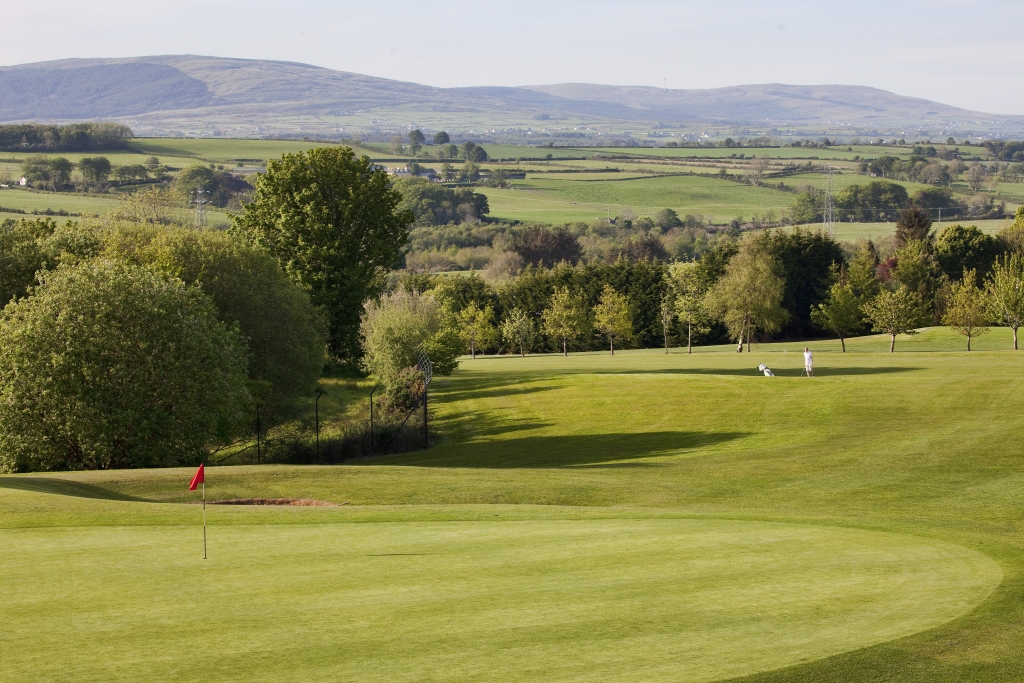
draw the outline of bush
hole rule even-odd
[[[199,460],[211,442],[228,438],[241,422],[248,399],[244,349],[236,333],[217,320],[213,302],[197,288],[141,267],[101,261],[50,271],[28,297],[9,304],[0,315],[0,470],[13,471],[120,468],[189,465]]]
[[[399,389],[403,382],[403,372],[415,365],[420,352],[425,351],[431,359],[435,374],[446,375],[454,371],[458,364],[457,358],[462,352],[463,346],[434,296],[399,289],[397,291],[385,294],[379,300],[366,303],[360,330],[364,350],[363,367],[377,378],[389,393]]]

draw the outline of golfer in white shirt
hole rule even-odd
[[[813,376],[813,356],[811,351],[806,346],[803,354],[805,362],[805,371],[807,376]]]

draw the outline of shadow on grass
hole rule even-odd
[[[462,383],[456,386],[452,386],[436,389],[435,393],[440,397],[450,401],[459,401],[469,399],[496,398],[517,396],[553,390],[557,387],[551,386],[533,385],[519,386],[519,383],[510,383],[505,379],[488,382],[475,381]]]
[[[735,368],[714,369],[710,368],[679,368],[640,370],[625,370],[610,372],[603,372],[597,374],[686,374],[709,375],[744,376],[757,377],[762,375],[755,366],[749,369]],[[898,373],[913,371],[921,368],[911,367],[893,366],[895,367],[842,367],[838,368],[822,367],[814,369],[816,377],[869,375]],[[803,376],[803,368],[771,368],[775,375],[783,377],[792,377]]]
[[[0,478],[0,488],[58,495],[107,500],[149,502],[145,499],[132,496],[97,486],[57,478],[41,477],[4,476]]]
[[[659,432],[594,434],[551,436],[533,436],[503,440],[465,443],[440,452],[419,452],[363,464],[406,465],[426,467],[483,468],[552,468],[588,466],[621,467],[653,465],[658,463],[627,462],[662,455],[675,455],[732,441],[750,435],[742,432],[710,432],[663,431]]]

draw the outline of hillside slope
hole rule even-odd
[[[1024,131],[1024,117],[984,114],[863,86],[832,85],[800,86],[777,84],[747,85],[705,90],[672,90],[644,87],[571,84],[506,87],[439,88],[288,62],[174,55],[115,59],[75,59],[0,67],[0,121],[46,120],[123,119],[134,125],[174,120],[206,125],[229,125],[233,120],[257,124],[290,116],[320,117],[345,116],[357,111],[399,109],[412,119],[421,114],[482,113],[481,127],[550,118],[646,123],[775,127],[807,126],[852,132],[883,128],[894,131],[900,128],[949,130]]]

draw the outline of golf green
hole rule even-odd
[[[910,635],[961,616],[984,600],[1003,579],[999,565],[978,552],[948,543],[908,535],[829,526],[707,519],[634,518],[467,521],[383,521],[350,508],[318,509],[318,523],[286,524],[290,511],[211,509],[210,559],[202,560],[199,528],[176,525],[7,529],[0,531],[3,614],[0,648],[4,680],[145,681],[492,681],[497,672],[510,681],[708,681],[788,666]],[[55,499],[44,494],[12,491],[8,496]],[[467,506],[484,517],[488,506]],[[267,523],[267,513],[284,523]]]

